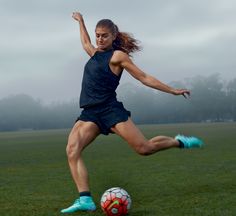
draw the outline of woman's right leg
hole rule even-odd
[[[73,179],[76,185],[79,192],[88,191],[89,191],[88,178],[88,173],[82,158],[82,153],[83,149],[87,146],[99,135],[100,131],[98,127],[95,123],[91,122],[88,122],[78,121],[74,126],[71,131],[68,140],[67,148],[66,149],[68,160],[68,161]]]
[[[77,199],[73,205],[68,208],[62,210],[61,213],[71,213],[80,210],[95,210],[96,208],[90,196],[82,196],[81,192],[89,193],[89,186],[88,173],[85,165],[82,158],[82,153],[83,149],[87,146],[100,134],[100,130],[96,124],[92,122],[88,122],[78,121],[74,126],[71,131],[68,140],[67,148],[66,149],[68,160],[69,165],[72,176],[77,188],[81,195],[80,199]]]

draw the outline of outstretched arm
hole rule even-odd
[[[91,43],[90,37],[87,31],[82,14],[81,14],[78,12],[74,12],[72,16],[75,20],[79,22],[80,28],[80,32],[81,42],[84,49],[88,54],[89,56],[93,56],[96,50],[96,49]]]
[[[118,53],[117,51],[117,61],[119,58],[119,65],[132,75],[134,78],[138,80],[145,85],[152,88],[168,93],[175,95],[183,95],[185,98],[190,95],[190,91],[186,89],[175,89],[163,83],[154,77],[150,75],[147,74],[137,67],[131,60],[128,55],[124,53],[119,51]]]

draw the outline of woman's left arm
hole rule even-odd
[[[149,87],[168,93],[175,95],[183,95],[185,98],[190,95],[190,91],[186,89],[175,89],[163,83],[154,77],[144,72],[135,65],[129,57],[128,55],[122,52],[122,54],[120,51],[120,64],[122,68],[123,68],[129,73],[136,79],[140,81],[143,84]]]

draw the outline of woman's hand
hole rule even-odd
[[[83,18],[81,13],[77,12],[73,12],[72,16],[75,20],[79,22],[83,21]]]
[[[186,89],[175,89],[173,92],[174,95],[182,95],[186,98],[190,97],[190,91]]]

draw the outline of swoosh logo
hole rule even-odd
[[[119,205],[119,201],[117,200],[114,201],[114,202],[109,205],[108,209],[110,210],[113,206],[117,204],[118,205]]]

